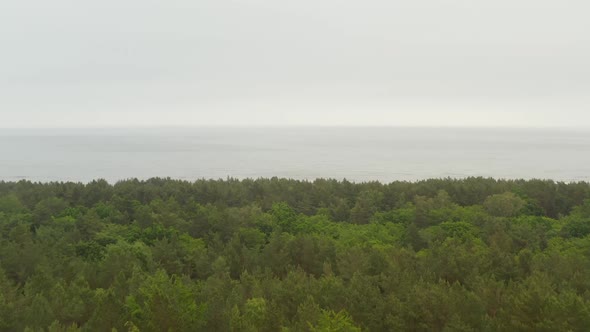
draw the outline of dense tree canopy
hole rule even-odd
[[[127,180],[112,185],[100,180],[88,184],[62,183],[0,182],[0,331],[490,331],[586,331],[590,325],[590,185],[586,183],[559,183],[541,180],[437,179],[417,182],[365,183],[319,179],[312,182],[283,179],[203,180],[192,182],[156,178],[145,181]]]

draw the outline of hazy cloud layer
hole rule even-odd
[[[87,1],[73,0],[4,0],[0,6],[0,127],[39,126],[211,125],[269,124],[364,125],[438,125],[577,126],[590,124],[590,2],[581,0],[381,1],[306,0],[288,1],[166,0]]]

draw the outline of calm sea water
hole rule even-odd
[[[417,180],[429,178],[481,176],[500,178],[540,178],[564,181],[590,181],[590,131],[578,130],[496,129],[369,128],[184,128],[176,129],[0,130],[0,180],[16,181],[22,179],[37,181],[90,181],[99,177],[112,182],[129,178],[169,177],[190,180],[202,178],[253,178],[274,176],[299,179],[332,178],[359,181],[377,180],[387,182],[397,180]]]

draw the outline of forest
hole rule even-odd
[[[321,179],[305,181],[278,178],[201,180],[189,181],[157,178],[146,180],[131,179],[111,184],[101,179],[88,183],[66,183],[0,182],[0,331],[343,331],[587,331],[590,323],[590,184],[583,182],[564,183],[547,180],[501,180],[488,178],[434,179],[415,182],[355,183],[344,180]]]

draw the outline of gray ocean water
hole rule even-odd
[[[431,178],[479,176],[501,178],[538,178],[565,181],[590,181],[590,131],[584,130],[412,128],[316,128],[188,128],[148,129],[88,129],[0,130],[0,180],[14,181],[25,179],[36,181],[76,181],[87,182],[100,177],[111,182],[129,178],[171,177],[176,179],[281,177],[300,179],[331,178],[364,181],[376,180],[387,182],[398,180],[417,180]]]

